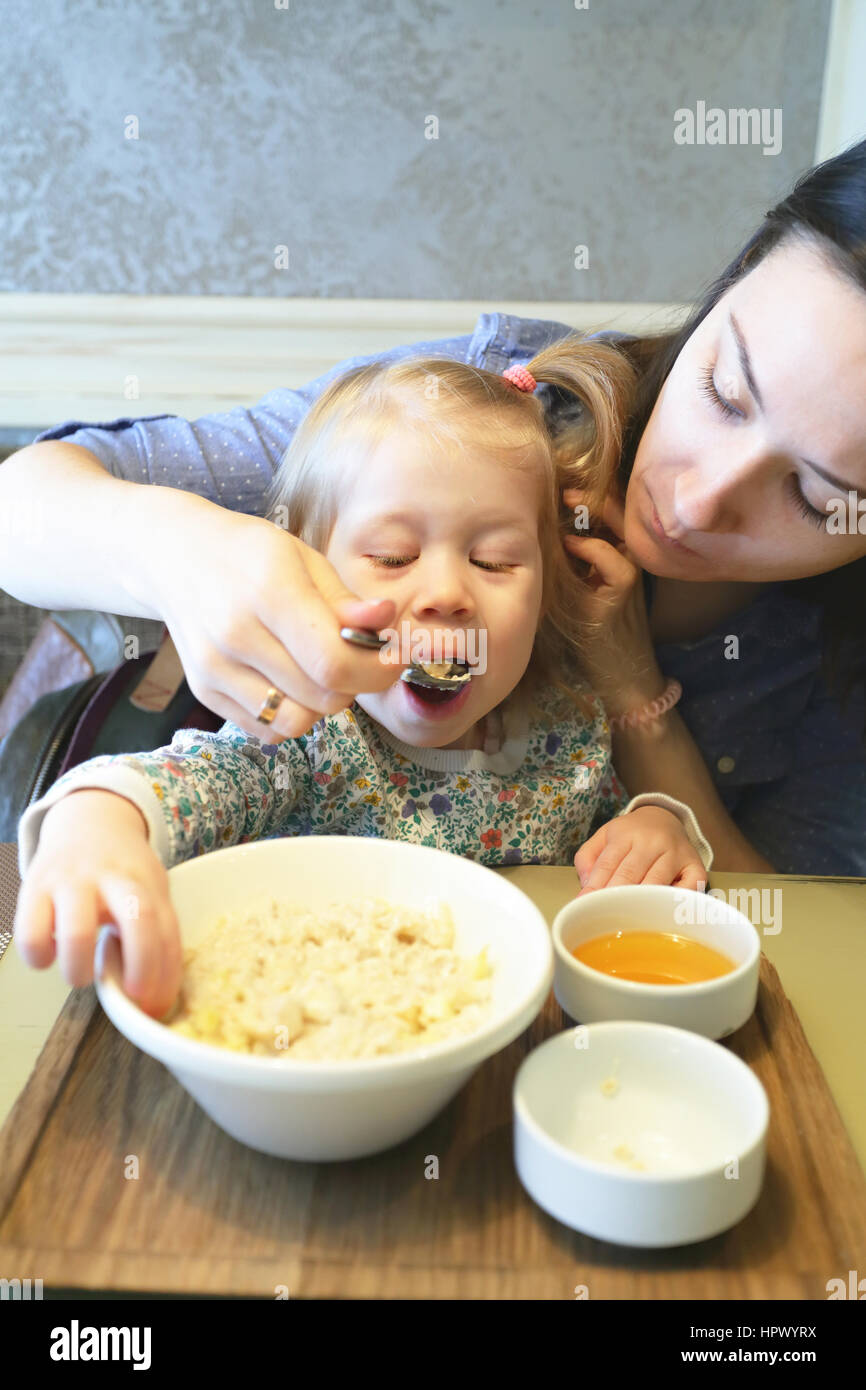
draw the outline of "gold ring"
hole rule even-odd
[[[267,725],[271,724],[280,705],[285,696],[278,688],[271,686],[268,691],[256,717],[259,722]]]

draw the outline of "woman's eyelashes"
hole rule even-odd
[[[717,409],[726,417],[734,417],[744,418],[743,413],[735,408],[728,400],[719,393],[715,385],[714,376],[716,364],[715,362],[706,366],[701,373],[701,388],[703,392]]]
[[[373,564],[392,568],[401,567],[412,562],[417,557],[407,556],[380,556],[370,555],[366,556]],[[515,566],[510,563],[491,562],[474,559],[470,562],[486,570],[495,572],[511,570]]]
[[[828,518],[826,511],[818,510],[809,503],[802,491],[798,475],[794,473],[791,477],[791,490],[793,499],[798,510],[809,521],[818,528],[823,528]]]
[[[725,398],[719,393],[715,385],[714,374],[716,362],[706,366],[701,372],[702,390],[709,398],[717,410],[721,412],[726,418],[731,417],[745,418],[742,412],[738,410]],[[803,517],[819,529],[826,523],[827,513],[814,507],[810,504],[802,491],[798,475],[793,473],[790,482],[791,495],[797,509]]]

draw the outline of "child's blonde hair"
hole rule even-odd
[[[582,490],[590,517],[599,517],[618,468],[623,430],[635,384],[635,372],[627,357],[611,343],[573,333],[542,350],[526,366],[538,383],[552,387],[572,410],[548,416],[539,395],[522,391],[500,375],[453,359],[422,356],[367,363],[349,370],[328,385],[304,417],[278,467],[266,501],[266,516],[318,551],[325,553],[337,515],[346,458],[358,461],[359,448],[368,457],[396,425],[417,429],[425,440],[464,447],[474,441],[508,467],[531,467],[542,470],[538,537],[544,566],[540,618],[532,655],[519,687],[530,696],[543,684],[554,684],[589,712],[563,676],[580,657],[581,623],[576,591],[580,582],[562,544],[563,535],[574,534],[574,516],[561,500],[564,487]]]

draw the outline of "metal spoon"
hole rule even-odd
[[[430,665],[439,665],[443,663],[412,664],[401,671],[400,678],[405,681],[435,689],[456,689],[470,679],[472,672],[467,662],[451,662],[445,675],[441,676],[433,674],[426,667]],[[345,640],[356,645],[373,649],[380,649],[386,645],[389,639],[380,637],[371,630],[348,627],[341,627],[340,634]]]

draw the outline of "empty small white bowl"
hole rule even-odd
[[[754,1011],[759,983],[760,938],[749,918],[723,900],[693,891],[664,885],[637,885],[599,889],[571,901],[555,916],[552,932],[555,960],[554,991],[557,1001],[570,1018],[582,1023],[623,1020],[664,1023],[715,1039],[727,1036],[744,1024]],[[571,952],[583,942],[616,930],[678,933],[718,950],[736,963],[734,970],[716,978],[692,984],[659,985],[632,981],[604,973],[576,959]]]
[[[674,1246],[705,1239],[731,1227],[755,1205],[763,1182],[769,1109],[765,1090],[748,1066],[724,1047],[688,1031],[652,1023],[612,1022],[580,1026],[557,1035],[530,1052],[517,1072],[513,1089],[515,1166],[523,1186],[544,1210],[573,1229],[610,1242],[640,1247]]]
[[[422,910],[443,899],[452,909],[457,953],[471,957],[488,944],[493,999],[488,1017],[476,1031],[402,1053],[342,1061],[308,1060],[248,1055],[184,1036],[143,1012],[123,991],[118,939],[106,927],[97,945],[96,990],[103,1008],[117,1028],[140,1049],[162,1062],[214,1121],[235,1138],[256,1149],[285,1158],[317,1161],[351,1159],[384,1150],[417,1132],[447,1104],[484,1060],[508,1045],[534,1020],[549,993],[554,968],[549,930],[543,915],[523,892],[485,866],[436,848],[348,835],[269,839],[224,849],[181,863],[169,870],[169,885],[185,948],[196,943],[221,915],[245,911],[271,897],[315,910],[341,899],[379,897]]]

